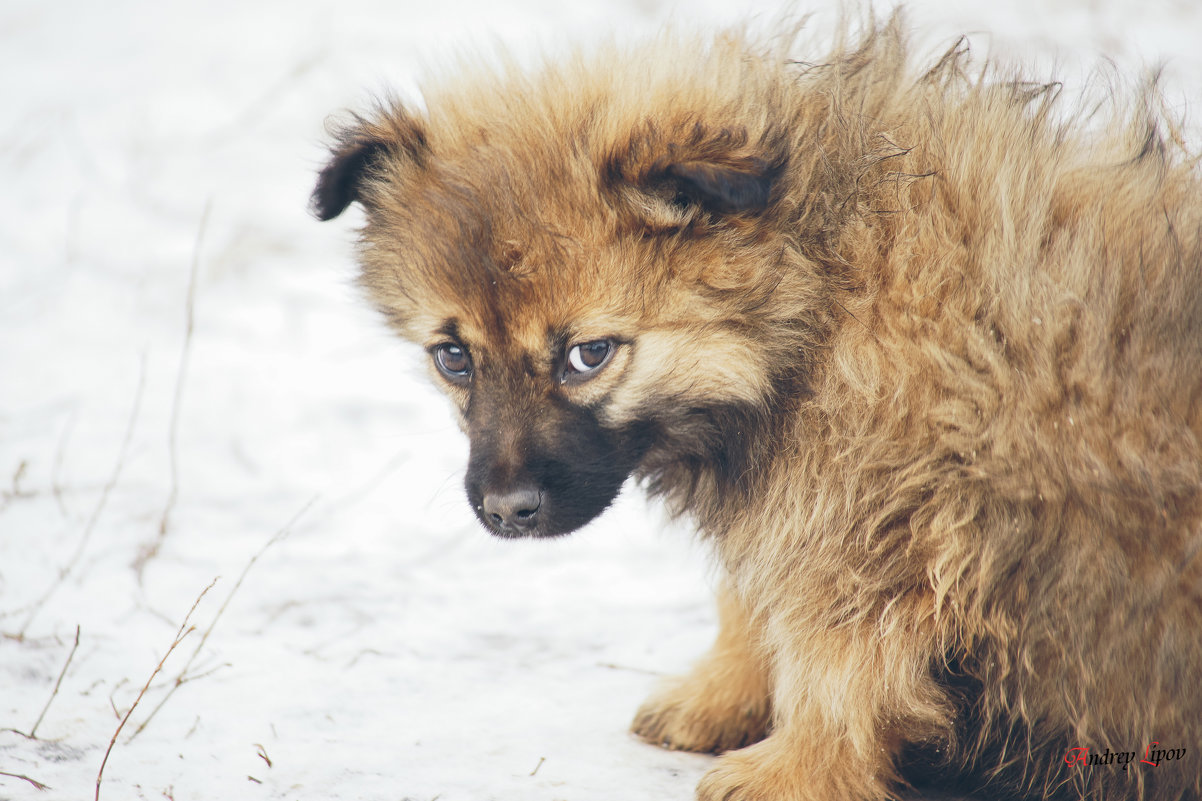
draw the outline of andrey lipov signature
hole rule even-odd
[[[1133,763],[1138,752],[1110,752],[1108,748],[1103,752],[1090,754],[1087,747],[1070,748],[1063,759],[1068,765],[1079,764],[1083,766],[1120,765],[1125,773],[1131,764],[1143,764],[1158,768],[1162,762],[1181,760],[1186,752],[1186,748],[1174,749],[1153,749],[1161,744],[1157,741],[1153,741],[1146,747],[1144,757],[1137,763]]]

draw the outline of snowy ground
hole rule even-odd
[[[711,759],[646,747],[625,732],[631,714],[659,676],[683,670],[713,636],[702,548],[633,493],[586,531],[556,542],[498,542],[478,531],[461,496],[465,448],[442,400],[427,386],[419,354],[393,342],[353,289],[349,224],[317,224],[305,214],[327,115],[391,86],[412,93],[423,62],[502,41],[524,54],[613,34],[638,37],[675,18],[703,25],[770,8],[737,2],[663,4],[652,0],[520,3],[237,0],[178,3],[5,0],[0,5],[0,675],[0,799],[91,799],[114,732],[171,646],[193,603],[188,633],[162,665],[111,749],[100,790],[107,799],[323,799],[589,801],[688,799]],[[912,20],[932,47],[972,29],[978,48],[1057,62],[1074,74],[1106,53],[1128,68],[1169,57],[1169,102],[1202,96],[1202,8],[1191,0],[933,0],[913,6]]]

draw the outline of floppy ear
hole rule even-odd
[[[331,149],[331,160],[321,171],[311,198],[311,209],[318,219],[324,221],[337,217],[353,202],[365,200],[364,188],[370,179],[380,174],[389,159],[407,160],[418,166],[423,166],[428,150],[425,132],[420,123],[397,103],[388,108],[379,110],[374,120],[356,115],[351,123],[334,132],[335,143]]]
[[[663,173],[671,182],[679,195],[700,205],[710,211],[723,214],[761,211],[767,208],[776,171],[758,160],[752,160],[745,164],[736,166],[697,160],[668,164]]]
[[[753,143],[747,131],[741,128],[710,129],[692,118],[681,122],[662,124],[648,122],[622,147],[611,154],[606,165],[606,176],[619,193],[627,197],[630,190],[678,206],[682,203],[695,206],[717,215],[752,214],[764,211],[771,203],[773,187],[784,166],[783,149],[766,134]],[[645,204],[636,201],[636,208],[646,208]]]

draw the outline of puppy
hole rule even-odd
[[[427,91],[428,113],[390,102],[342,126],[312,196],[317,217],[328,221],[356,201],[366,212],[359,248],[363,286],[397,333],[427,350],[432,375],[457,408],[470,442],[467,499],[486,530],[506,538],[563,536],[600,515],[631,474],[697,526],[724,571],[718,642],[692,673],[654,696],[635,716],[635,733],[671,748],[723,753],[697,789],[703,801],[884,801],[921,775],[971,792],[1008,798],[1185,799],[1202,795],[1202,182],[1169,123],[1156,119],[1152,90],[1077,121],[1050,86],[971,67],[963,46],[915,69],[896,18],[815,59],[733,32],[710,41],[665,37],[641,47],[580,56],[539,72],[472,72]]]

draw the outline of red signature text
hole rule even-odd
[[[1125,773],[1131,765],[1135,764],[1137,752],[1111,752],[1108,747],[1102,752],[1090,753],[1087,747],[1076,747],[1068,750],[1063,761],[1069,765],[1079,764],[1082,768],[1111,765],[1120,765]],[[1144,757],[1138,763],[1158,767],[1163,763],[1182,759],[1186,752],[1186,748],[1172,749],[1155,748],[1160,745],[1160,741],[1152,741],[1145,749]]]

